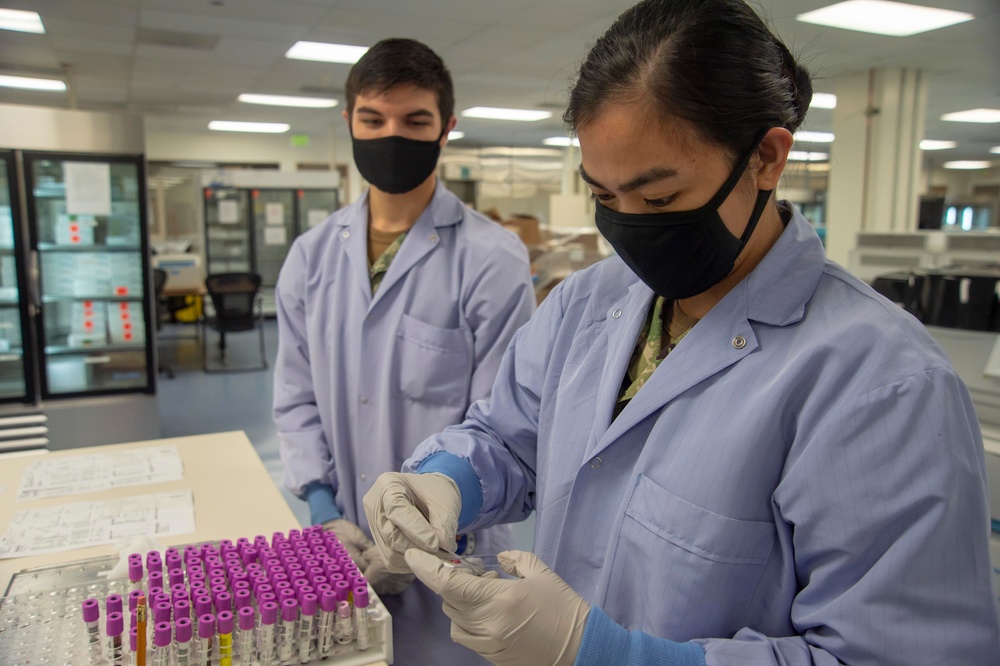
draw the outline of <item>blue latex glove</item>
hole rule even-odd
[[[314,482],[305,487],[305,498],[309,506],[311,524],[319,525],[342,517],[342,513],[336,505],[332,486],[321,482]]]

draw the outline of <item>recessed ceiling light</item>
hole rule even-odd
[[[290,125],[282,123],[246,122],[214,120],[209,123],[208,127],[210,130],[242,132],[275,133],[281,133],[286,132],[290,129]]]
[[[577,147],[580,145],[579,139],[575,137],[573,138],[562,136],[557,136],[544,139],[542,144],[550,146],[562,146],[567,147],[571,145]]]
[[[306,41],[299,41],[285,54],[285,58],[347,64],[355,64],[367,51],[369,47]]]
[[[810,108],[833,109],[837,107],[837,98],[835,94],[829,93],[818,92],[813,94],[810,104]]]
[[[66,91],[66,85],[63,81],[51,79],[44,79],[4,75],[0,75],[0,87],[5,87],[44,91]]]
[[[334,99],[328,99],[308,97],[286,96],[263,94],[253,94],[246,93],[238,95],[238,100],[245,103],[267,105],[313,108],[330,108],[336,106],[338,102]]]
[[[925,32],[972,20],[975,16],[967,13],[884,0],[848,0],[796,16],[799,21],[832,27],[890,36],[908,36]]]
[[[947,169],[972,170],[983,169],[987,169],[993,166],[993,162],[987,161],[960,160],[956,161],[945,162],[943,166]]]
[[[833,133],[812,131],[797,131],[793,136],[794,140],[802,142],[813,143],[830,143],[834,141],[835,136]]]
[[[829,159],[829,153],[821,152],[790,151],[788,157],[788,161],[802,161],[809,162],[824,161]]]
[[[810,163],[806,165],[806,169],[811,172],[829,172],[831,169],[831,165],[828,163]]]
[[[522,121],[536,121],[546,119],[552,117],[552,112],[547,111],[485,107],[472,107],[461,112],[462,116],[466,117],[501,120]]]
[[[44,34],[45,30],[38,12],[7,9],[0,9],[0,29],[25,32],[39,34]]]
[[[448,140],[453,141],[458,140],[464,138],[465,133],[461,131],[453,130],[448,133]]]
[[[996,123],[1000,122],[1000,110],[996,109],[979,108],[969,110],[944,114],[941,119],[947,121],[981,123]]]
[[[957,143],[953,141],[937,140],[931,140],[925,139],[920,141],[919,148],[922,150],[942,150],[956,148]]]
[[[991,148],[989,152],[993,154],[1000,154],[1000,146],[996,146],[996,147]]]

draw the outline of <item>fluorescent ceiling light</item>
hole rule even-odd
[[[993,166],[992,162],[988,161],[959,160],[961,161],[955,161],[945,162],[943,166],[947,169],[971,170],[982,169],[987,169]]]
[[[0,29],[25,32],[39,34],[44,34],[45,30],[38,12],[7,9],[0,9]]]
[[[290,129],[290,125],[282,123],[245,122],[214,120],[209,123],[208,127],[210,130],[244,132],[275,133],[281,133],[286,132]]]
[[[829,172],[831,169],[831,165],[828,163],[811,163],[806,165],[806,169],[811,172]]]
[[[567,147],[571,145],[579,148],[580,143],[578,138],[573,138],[560,136],[543,139],[543,144],[550,146],[562,146]]]
[[[996,109],[980,108],[969,110],[945,114],[940,118],[946,121],[961,122],[984,123],[996,123],[1000,122],[1000,110]]]
[[[253,94],[246,93],[238,95],[238,100],[245,103],[267,105],[314,108],[330,108],[336,106],[338,102],[334,99],[328,99],[308,97],[286,96],[263,94]]]
[[[909,36],[972,20],[975,16],[967,13],[884,0],[848,0],[796,16],[799,21],[831,27],[890,36]]]
[[[367,51],[369,47],[306,41],[299,41],[285,54],[285,58],[347,64],[355,64]]]
[[[5,87],[45,91],[66,91],[66,85],[63,81],[51,79],[44,79],[4,75],[0,75],[0,87]]]
[[[989,152],[993,154],[1000,154],[1000,146],[996,146],[996,147],[991,148]]]
[[[837,105],[837,98],[835,94],[829,93],[818,92],[813,94],[810,104],[810,108],[835,109]]]
[[[942,150],[956,148],[957,143],[953,141],[937,140],[931,140],[925,139],[920,142],[919,146],[921,150]]]
[[[501,120],[522,121],[536,121],[546,119],[552,117],[552,112],[547,111],[485,107],[473,107],[462,111],[462,116],[466,117]]]
[[[461,131],[453,130],[448,133],[448,140],[453,141],[458,140],[464,138],[465,133]]]
[[[829,159],[829,153],[821,152],[790,151],[788,157],[788,161],[800,161],[809,162],[824,161]]]
[[[797,131],[793,136],[794,140],[809,143],[833,143],[835,136],[833,133],[826,132],[806,131]]]

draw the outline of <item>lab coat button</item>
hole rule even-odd
[[[438,241],[438,237],[436,234],[432,234],[430,237],[430,242],[435,243]]]
[[[590,462],[591,468],[596,469],[601,468],[603,461],[599,456],[593,458]]]
[[[367,405],[368,404],[368,400],[366,397],[362,397],[359,402],[363,405]]]
[[[346,230],[341,233],[342,238],[346,239],[350,237],[350,232],[347,230]]]
[[[363,481],[367,480],[366,479],[366,475],[362,473],[360,476],[360,480]]]
[[[742,336],[736,336],[732,341],[732,346],[736,349],[743,349],[746,345],[746,339]]]
[[[621,309],[617,309],[613,311],[612,316],[612,317],[616,319],[620,318],[622,314],[622,310]]]

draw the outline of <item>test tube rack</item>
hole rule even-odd
[[[130,561],[143,556],[141,578],[135,572],[113,579],[105,574],[118,564],[118,556],[100,557],[59,565],[22,570],[13,576],[4,597],[0,598],[0,662],[3,666],[72,665],[134,666],[138,661],[128,642],[130,605],[140,589],[149,604],[149,646],[153,646],[153,603],[169,589],[172,601],[188,600],[197,635],[198,616],[193,596],[195,580],[212,581],[211,589],[216,592],[212,612],[220,614],[220,599],[233,606],[231,615],[236,615],[238,603],[248,604],[247,594],[236,595],[236,590],[250,590],[249,601],[255,612],[256,631],[261,630],[262,608],[272,595],[275,601],[296,599],[297,618],[305,619],[303,600],[307,594],[314,600],[325,593],[329,601],[347,594],[353,612],[362,612],[368,623],[368,646],[362,649],[354,633],[349,640],[334,643],[322,657],[320,622],[324,610],[311,609],[315,616],[312,635],[307,637],[296,624],[294,657],[281,659],[276,647],[271,659],[261,660],[256,652],[241,654],[237,648],[231,657],[217,652],[203,662],[215,666],[318,664],[333,666],[359,666],[393,659],[391,615],[357,569],[333,534],[315,528],[263,537],[177,546],[160,553],[131,554]],[[120,659],[105,650],[107,616],[106,599],[116,594],[122,600],[125,632]],[[100,607],[98,626],[100,643],[95,645],[80,608],[89,600],[97,600]],[[225,565],[211,569],[211,577],[205,570],[206,561]],[[179,662],[173,653],[162,662],[174,666]],[[301,641],[308,641],[308,650],[300,654]],[[368,598],[368,608],[361,608],[365,590]],[[145,664],[155,664],[151,650]],[[336,578],[341,571],[349,571],[351,576]],[[162,566],[160,576],[148,575]],[[351,592],[343,583],[349,577]],[[276,628],[280,637],[281,615]],[[171,574],[175,582],[168,588]],[[164,585],[149,585],[163,580]]]

